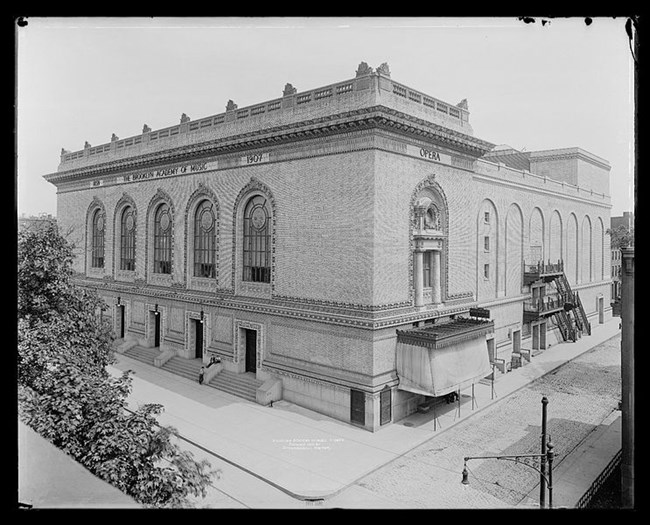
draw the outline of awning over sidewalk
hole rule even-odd
[[[476,382],[491,372],[485,335],[494,331],[494,322],[472,319],[458,318],[448,322],[403,330],[397,330],[397,372],[400,380],[399,389],[429,396],[440,396],[466,387]]]

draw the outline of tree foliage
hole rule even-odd
[[[610,245],[612,249],[619,249],[624,248],[630,246],[634,246],[634,228],[629,228],[625,225],[621,225],[615,228],[610,228],[606,230],[606,234],[610,235],[611,239],[610,241]]]
[[[112,484],[147,507],[182,507],[191,505],[189,496],[202,497],[215,473],[206,460],[196,462],[190,453],[179,448],[174,428],[159,426],[155,418],[163,409],[162,405],[148,404],[131,413],[126,406],[132,387],[129,371],[115,378],[105,368],[114,361],[110,324],[100,316],[107,306],[96,293],[78,288],[72,281],[73,247],[53,227],[43,230],[19,232],[18,250],[18,387],[19,415],[22,420],[59,448],[70,455],[96,475]]]

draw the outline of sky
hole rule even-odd
[[[526,151],[578,147],[610,161],[611,216],[634,210],[634,80],[633,59],[623,18],[593,18],[589,25],[583,18],[549,18],[529,23],[514,18],[292,18],[125,18],[28,18],[26,27],[16,27],[16,78],[17,214],[56,213],[56,189],[42,177],[57,170],[62,147],[70,151],[82,150],[86,140],[93,146],[110,142],[113,132],[121,139],[140,134],[145,123],[154,130],[179,123],[182,112],[194,120],[223,112],[230,98],[241,108],[280,97],[287,82],[300,92],[353,78],[360,61],[375,68],[386,61],[394,81],[454,105],[467,98],[474,137]]]

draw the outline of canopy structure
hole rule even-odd
[[[485,377],[492,372],[487,348],[485,335],[494,331],[494,322],[476,319],[457,318],[447,322],[397,331],[397,373],[400,380],[398,389],[434,397],[441,396],[466,387]]]

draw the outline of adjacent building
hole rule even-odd
[[[97,290],[107,302],[122,350],[158,349],[157,366],[180,356],[197,365],[218,356],[220,372],[257,380],[257,402],[283,399],[373,431],[406,416],[428,401],[465,388],[494,372],[503,373],[558,341],[574,340],[611,317],[609,240],[605,233],[610,207],[608,161],[579,148],[524,153],[474,137],[467,101],[451,104],[394,81],[386,63],[374,69],[362,62],[351,79],[302,92],[287,83],[280,97],[240,109],[231,99],[222,113],[193,120],[184,114],[173,126],[152,131],[146,124],[140,134],[71,152],[62,150],[59,169],[44,177],[57,187],[57,219],[64,230],[73,228],[78,254],[75,265],[77,283]]]
[[[611,262],[612,288],[611,293],[612,305],[615,315],[620,315],[621,281],[621,277],[622,255],[620,247],[611,244]],[[623,212],[622,216],[611,217],[610,222],[610,226],[611,230],[615,230],[620,227],[623,227],[630,231],[634,230],[634,216],[632,212]]]

